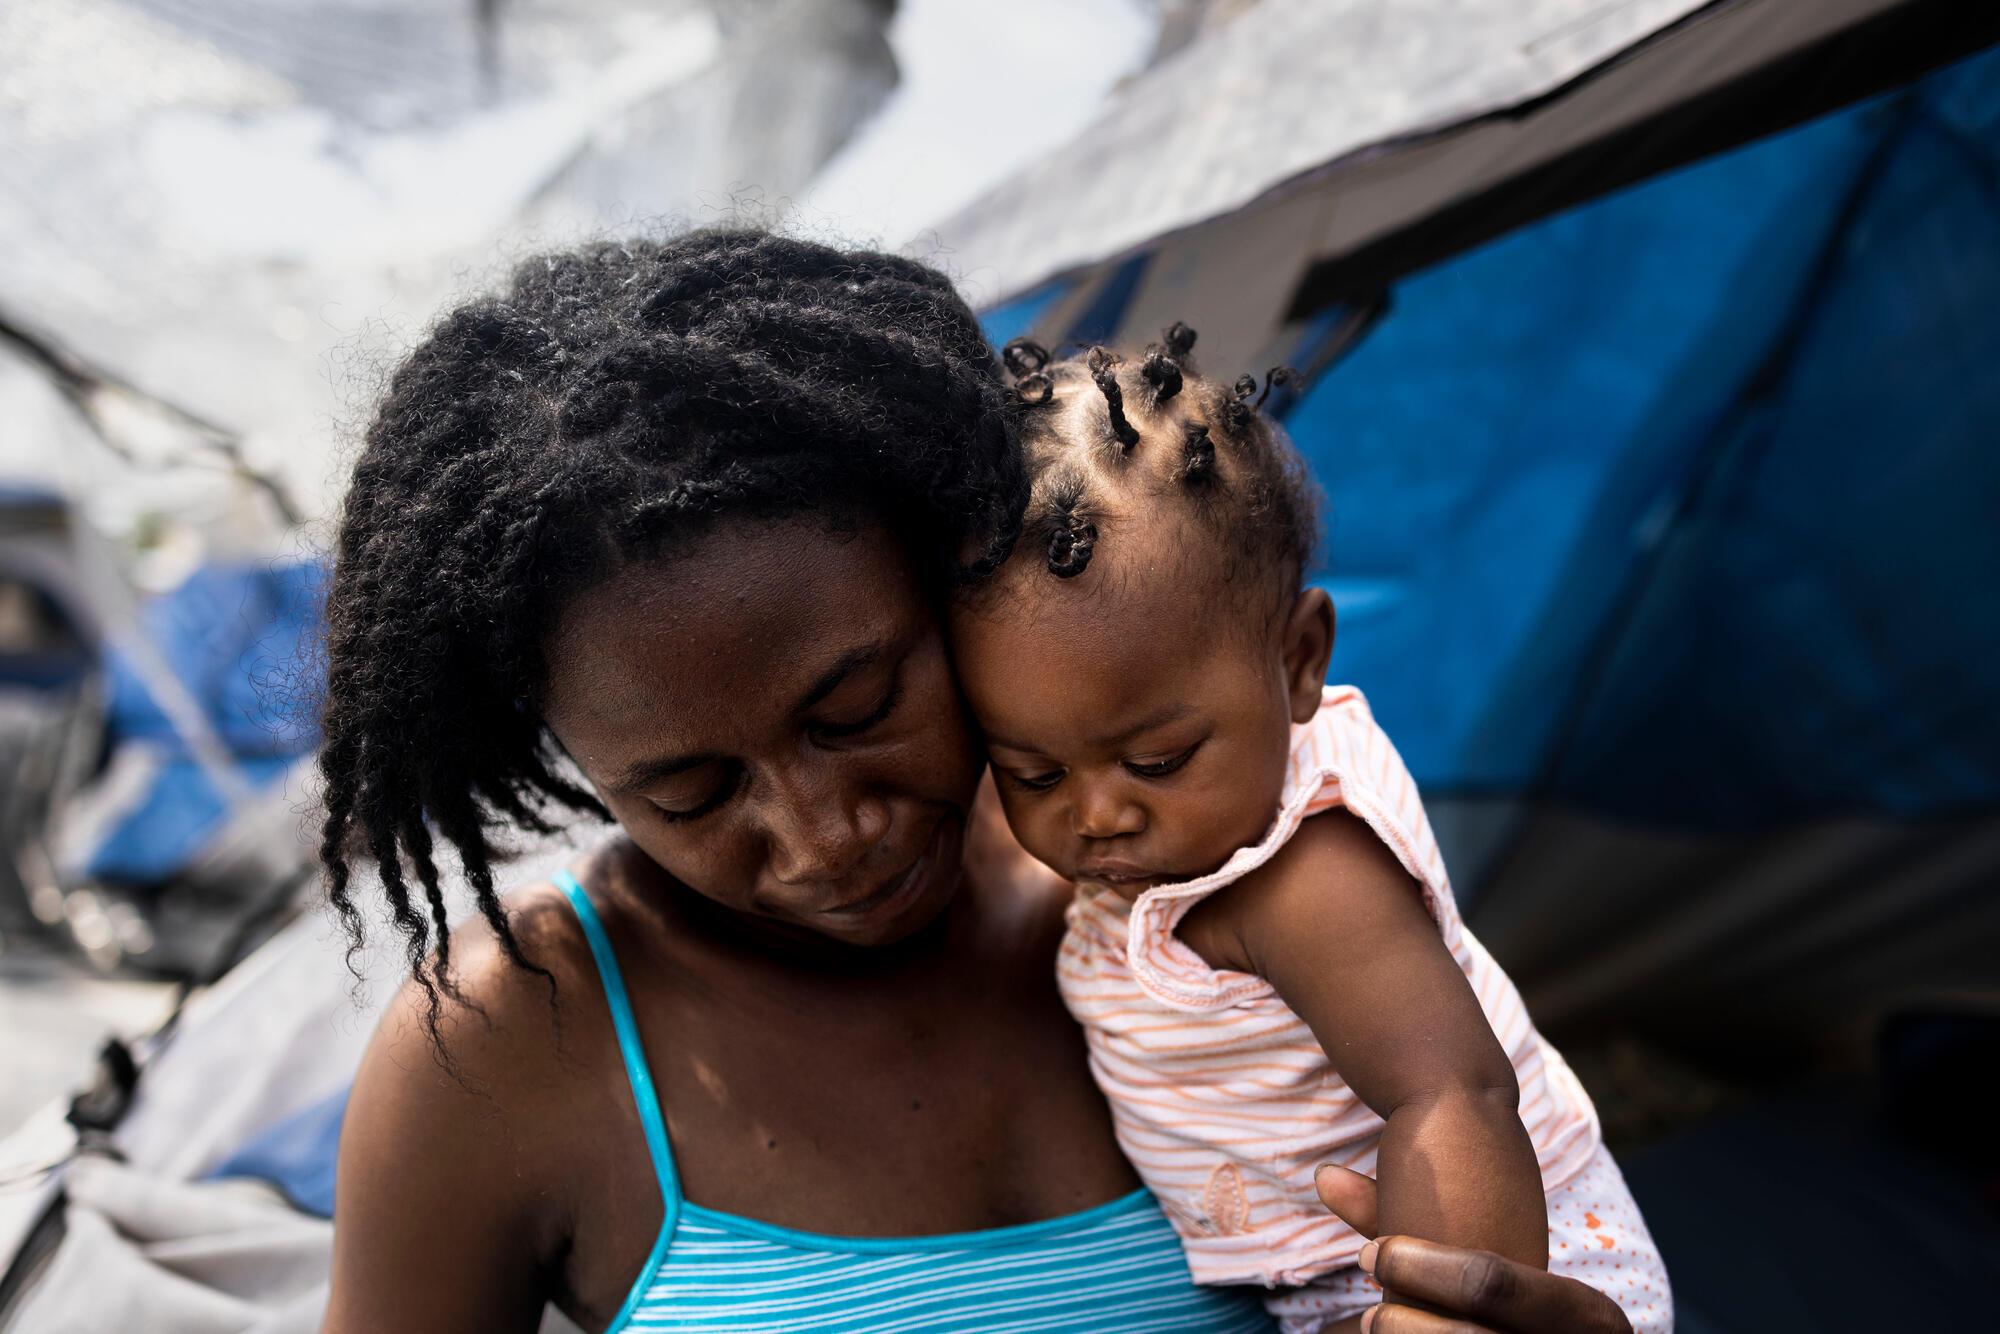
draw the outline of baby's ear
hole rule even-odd
[[[1319,708],[1335,635],[1335,611],[1329,595],[1322,589],[1308,586],[1295,600],[1282,629],[1281,653],[1293,723],[1302,724],[1311,721]]]

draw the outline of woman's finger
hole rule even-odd
[[[1407,1236],[1392,1236],[1364,1249],[1361,1266],[1385,1287],[1400,1295],[1513,1334],[1555,1334],[1631,1334],[1630,1322],[1612,1299],[1586,1284],[1486,1252],[1449,1247]],[[1384,1334],[1379,1320],[1369,1334]]]
[[[1322,1203],[1358,1233],[1371,1239],[1377,1235],[1378,1199],[1376,1182],[1371,1178],[1347,1168],[1332,1164],[1323,1164],[1315,1170],[1314,1183]]]
[[[1395,1303],[1383,1303],[1364,1316],[1362,1327],[1363,1334],[1499,1334],[1487,1326],[1473,1323],[1453,1317],[1430,1313]]]

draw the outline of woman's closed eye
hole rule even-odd
[[[712,787],[686,795],[668,795],[649,798],[661,818],[669,822],[676,822],[696,819],[717,809],[733,795],[741,784],[742,772],[740,767],[721,777]]]
[[[817,736],[837,739],[858,736],[887,720],[894,711],[901,697],[902,688],[900,676],[889,684],[880,696],[861,716],[848,719],[822,719],[812,724],[812,730]]]
[[[1199,740],[1181,750],[1165,756],[1152,756],[1138,757],[1124,761],[1124,766],[1128,772],[1143,778],[1162,778],[1177,772],[1189,762],[1205,742]]]
[[[725,804],[742,786],[744,771],[740,765],[732,765],[711,784],[699,784],[709,765],[680,776],[677,780],[693,784],[684,796],[681,792],[652,795],[648,798],[660,817],[667,822],[686,822],[707,815]],[[817,740],[839,740],[862,735],[889,719],[901,699],[902,681],[899,672],[859,716],[844,718],[837,716],[812,722],[808,729]]]

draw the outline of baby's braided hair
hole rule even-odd
[[[1122,390],[1115,371],[1118,359],[1106,349],[1093,346],[1088,352],[1086,360],[1092,378],[1106,402],[1110,427],[1122,453],[1128,454],[1138,442],[1139,436],[1126,417]]]
[[[1121,380],[1123,360],[1111,350],[1095,345],[1060,360],[1029,338],[1009,342],[1003,358],[1028,414],[1021,428],[1032,492],[1023,527],[1053,575],[1069,581],[1084,573],[1102,542],[1100,494],[1124,485],[1133,467],[1151,462],[1167,483],[1163,491],[1183,497],[1187,520],[1206,525],[1206,540],[1222,553],[1226,572],[1246,563],[1268,577],[1274,605],[1289,605],[1312,558],[1317,529],[1313,489],[1301,462],[1275,423],[1261,411],[1272,390],[1296,382],[1293,371],[1273,367],[1262,385],[1246,374],[1227,387],[1201,377],[1190,358],[1197,334],[1186,323],[1176,322],[1139,358],[1136,374]],[[1096,413],[1078,401],[1093,389],[1104,406]]]
[[[362,923],[350,877],[356,859],[373,861],[435,1028],[441,991],[455,995],[433,830],[456,851],[479,908],[511,960],[531,970],[496,896],[494,835],[503,825],[550,833],[562,811],[605,814],[592,794],[565,776],[542,718],[543,642],[566,600],[626,561],[668,557],[722,518],[823,515],[835,522],[886,522],[939,586],[996,569],[1015,541],[1028,490],[1014,433],[1022,412],[972,314],[941,273],[894,255],[844,251],[755,230],[721,230],[584,247],[523,262],[500,292],[450,311],[399,366],[366,434],[339,524],[329,606],[328,678],[321,758],[326,810],[321,849],[331,900],[359,946]]]

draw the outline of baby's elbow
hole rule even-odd
[[[1480,1107],[1515,1115],[1520,1110],[1521,1094],[1518,1073],[1511,1060],[1497,1042],[1492,1042],[1473,1059],[1466,1060],[1452,1083],[1458,1095]]]
[[[1510,1064],[1497,1069],[1468,1071],[1406,1092],[1390,1109],[1389,1116],[1406,1110],[1423,1114],[1445,1111],[1460,1115],[1471,1114],[1482,1119],[1489,1116],[1518,1117],[1521,1096],[1518,1079]]]
[[[1484,1082],[1466,1092],[1479,1107],[1514,1118],[1518,1118],[1521,1098],[1518,1080],[1510,1068],[1503,1078],[1496,1081]]]

